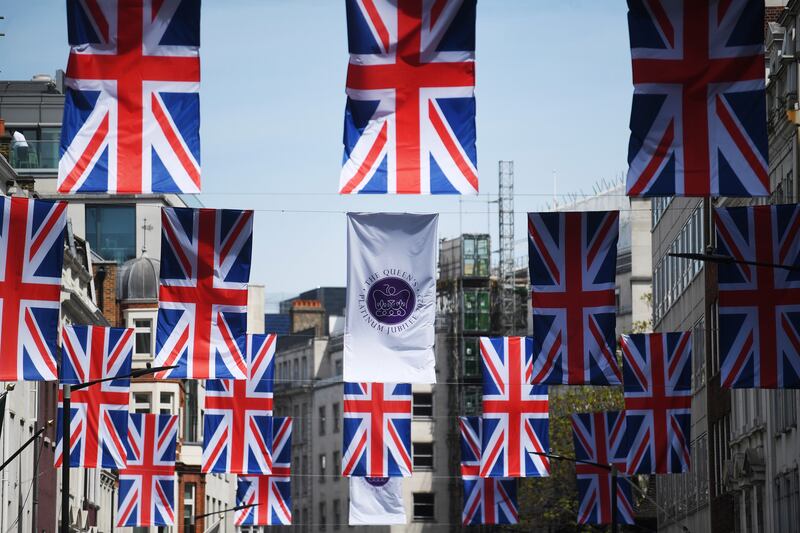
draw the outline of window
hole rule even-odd
[[[784,433],[797,426],[797,407],[796,392],[792,390],[774,390],[775,414],[775,425],[777,433]]]
[[[326,502],[319,502],[319,527],[322,532],[326,529],[327,518],[326,513]]]
[[[159,413],[162,414],[170,415],[174,412],[173,406],[173,402],[174,394],[170,392],[161,392],[160,395]]]
[[[467,416],[472,416],[480,414],[481,401],[482,397],[482,391],[480,387],[476,387],[465,387],[462,396],[462,412]]]
[[[150,413],[151,409],[151,394],[148,392],[134,392],[133,395],[133,409],[135,413]]]
[[[337,402],[332,405],[332,413],[333,433],[337,433],[340,431],[341,419],[340,421],[341,416],[340,411],[340,404]]]
[[[18,131],[24,136],[26,142],[23,144],[11,143],[11,151],[5,154],[14,168],[21,169],[37,168],[42,169],[58,169],[60,128],[56,127],[19,126],[11,127],[7,127],[9,134]]]
[[[341,517],[341,509],[340,500],[337,499],[333,501],[333,518],[334,522],[333,525],[333,529],[336,530],[340,529],[340,526],[342,522]]]
[[[794,527],[800,522],[800,495],[798,492],[798,470],[796,469],[785,473],[776,477],[775,482],[775,496],[777,507],[777,531],[795,531]]]
[[[480,365],[478,343],[478,339],[474,337],[463,338],[463,355],[462,359],[463,363],[463,373],[465,377],[479,377],[481,372]]]
[[[318,415],[319,423],[319,435],[321,436],[325,435],[326,431],[326,406],[319,406],[319,417]]]
[[[326,478],[327,476],[326,472],[327,462],[325,454],[319,454],[319,468],[321,476],[320,477],[320,483],[325,483]]]
[[[666,209],[672,201],[673,197],[669,196],[665,197],[656,197],[651,200],[652,218],[652,228],[655,228],[662,215]]]
[[[187,533],[194,533],[194,527],[192,524],[192,517],[195,513],[195,483],[185,483],[184,486],[184,531]]]
[[[334,364],[335,366],[335,375],[340,377],[343,373],[343,366],[342,359],[336,359]]]
[[[135,336],[135,356],[142,356],[151,358],[153,354],[152,345],[152,319],[135,319],[133,323]]]
[[[293,362],[293,373],[292,377],[293,381],[298,381],[299,379],[299,362],[296,358]]]
[[[333,451],[333,478],[335,482],[338,482],[341,477],[341,468],[340,451]]]
[[[310,424],[311,420],[310,411],[308,404],[304,402],[302,405],[301,410],[302,415],[301,422],[301,442],[308,442],[310,435]]]
[[[427,493],[413,493],[413,521],[434,521],[434,493],[425,492]]]
[[[653,273],[653,320],[657,323],[679,298],[702,268],[702,262],[688,259],[665,256],[655,265]],[[669,253],[683,253],[690,252],[701,253],[705,251],[703,239],[703,206],[699,203],[693,211],[669,247]]]
[[[304,470],[305,466],[302,455],[298,455],[292,463],[293,467],[296,463],[297,467],[297,472],[301,474],[297,481],[299,486],[300,492],[305,492],[305,488],[304,486],[307,481],[304,475],[303,468]]]
[[[308,367],[307,358],[308,357],[304,356],[301,359],[301,379],[305,382],[308,378]]]
[[[122,263],[136,256],[136,219],[135,206],[113,205],[87,205],[85,210],[86,238],[93,250],[105,259]]]
[[[412,397],[413,399],[413,417],[433,417],[432,400],[432,393],[413,393]]]
[[[701,389],[706,383],[705,376],[705,335],[704,318],[700,318],[694,325],[692,329],[692,344],[693,380],[693,385],[692,389],[695,393]]]
[[[198,442],[198,404],[199,400],[198,395],[198,380],[186,380],[183,382],[184,390],[183,429],[183,439],[187,442]]]
[[[707,370],[707,375],[714,376],[719,372],[719,337],[717,333],[719,330],[719,325],[718,302],[714,301],[711,305],[709,316],[710,318],[710,330],[716,334],[711,335],[711,352],[710,356],[711,369],[709,373]]]
[[[299,463],[301,464],[300,473],[303,480],[302,485],[302,493],[306,495],[309,490],[309,485],[310,485],[308,477],[309,463],[312,457],[306,456],[300,456],[304,459]]]
[[[412,445],[413,465],[415,470],[433,470],[433,442],[414,442]]]
[[[727,415],[711,425],[710,444],[713,448],[714,452],[713,477],[714,484],[713,485],[712,496],[716,497],[720,495],[724,492],[723,484],[724,474],[724,465],[726,461],[730,459],[730,415]]]

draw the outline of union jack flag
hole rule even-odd
[[[141,414],[135,413],[129,415],[129,427],[127,443],[128,466],[119,471],[119,491],[117,509],[118,516],[117,527],[171,526],[175,524],[175,466],[178,420],[178,415],[152,414]]]
[[[344,160],[340,178],[340,193],[478,194],[474,84],[475,30],[476,0],[397,1],[393,0],[346,0],[350,60],[346,83],[347,101],[344,125]]]
[[[411,384],[353,383],[344,383],[344,398],[343,431],[344,440],[343,467],[342,472],[344,476],[377,477],[406,477],[411,475],[412,470],[411,451],[411,388]]]
[[[179,365],[176,369],[162,373],[162,377],[198,379],[246,379],[246,365],[241,348],[237,342],[246,332],[247,289],[250,271],[253,211],[178,208],[163,208],[159,301],[155,365]]]
[[[61,134],[58,191],[62,193],[100,192],[119,193],[177,192],[200,193],[199,81],[200,0],[67,0],[68,39],[71,46],[65,81],[66,90]]]
[[[66,222],[66,203],[17,198],[0,197],[0,321],[0,381],[53,381],[57,379],[56,351],[59,319],[63,254],[63,239]]]
[[[274,459],[271,475],[245,476],[237,476],[237,485],[236,506],[257,504],[257,506],[237,511],[235,517],[235,525],[240,526],[267,525],[292,525],[290,478],[291,471],[291,442],[292,422],[291,418],[276,418],[274,420],[274,439],[272,445]]]
[[[272,454],[271,450],[272,432],[274,361],[276,334],[264,335],[247,335],[247,364],[248,376],[246,380],[207,380],[204,404],[204,436],[202,458],[202,472],[270,475],[272,464]]]
[[[614,211],[603,212],[564,212],[530,213],[528,217],[529,241],[529,267],[532,294],[534,354],[532,384],[607,385],[621,385],[621,375],[616,358],[615,326],[616,322],[615,285],[619,213]]]
[[[505,478],[549,476],[550,467],[548,458],[539,454],[549,452],[549,427],[547,386],[529,384],[532,372],[531,339],[522,337],[502,337],[496,338],[480,337],[483,377],[483,411],[480,477],[498,477]]]
[[[517,483],[515,479],[490,478],[481,478],[479,474],[481,450],[481,430],[482,422],[481,417],[459,417],[459,424],[461,432],[461,474],[464,486],[462,520],[462,525],[495,524],[516,524],[519,520],[517,500]]]
[[[721,374],[721,386],[735,388],[800,388],[800,272],[788,269],[733,263],[718,266],[719,286],[719,340],[722,357]],[[740,261],[758,262],[762,265],[786,265],[800,268],[800,206],[792,204],[716,209],[715,214],[718,251]]]
[[[89,468],[123,468],[126,464],[126,452],[125,443],[128,432],[128,415],[130,378],[124,377],[73,391],[70,400],[70,466]],[[111,328],[95,326],[65,326],[62,331],[62,361],[60,369],[60,384],[55,465],[60,466],[63,459],[63,429],[61,421],[63,405],[63,384],[76,384],[130,374],[133,349],[133,329]]]
[[[625,411],[609,411],[595,413],[575,414],[571,417],[576,460],[596,463],[600,465],[614,465],[620,472],[625,473],[628,451],[624,443],[625,429]],[[591,464],[577,462],[575,466],[579,495],[578,524],[611,524],[612,504],[611,471]],[[616,499],[618,522],[628,524],[634,524],[634,507],[629,479],[618,475]]]
[[[628,156],[627,193],[631,196],[761,196],[769,194],[769,186],[765,94],[764,43],[764,3],[752,0],[628,0],[628,18],[633,71],[634,92],[630,123],[631,133]]]
[[[692,392],[691,387],[691,332],[644,334],[622,335],[621,343],[624,359],[624,395],[626,414],[626,430],[622,446],[628,450],[625,472],[631,475],[643,473],[683,473],[690,469],[690,440]]]

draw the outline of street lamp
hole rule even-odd
[[[561,455],[549,453],[528,451],[531,454],[541,456],[556,460],[561,460],[576,463],[586,464],[609,471],[611,474],[611,491],[612,495],[611,508],[611,529],[612,533],[618,533],[617,502],[617,482],[618,471],[615,465],[611,464],[603,464]]]
[[[63,390],[62,413],[62,469],[61,504],[61,526],[60,533],[69,533],[69,492],[71,447],[70,414],[71,407],[70,402],[71,391],[84,389],[90,386],[109,381],[130,378],[134,378],[176,368],[175,366],[152,367],[148,363],[146,368],[133,370],[130,374],[103,378],[77,384],[62,384]]]
[[[194,515],[190,516],[190,524],[193,528],[197,519],[203,518],[217,514],[221,515],[225,513],[238,511],[255,507],[259,505],[258,503],[249,504],[228,508],[215,512],[206,513],[201,515]]]
[[[46,429],[49,426],[53,423],[53,420],[48,420],[44,426],[37,430],[35,434],[31,437],[24,443],[9,457],[0,465],[0,471],[4,470],[4,468],[10,464],[16,457],[22,453],[22,451],[40,436]],[[8,394],[8,390],[0,394],[0,399],[4,398]],[[0,416],[4,416],[1,413]]]
[[[760,267],[774,268],[797,272],[800,271],[800,266],[794,265],[772,263],[756,261],[742,260],[736,259],[732,256],[716,253],[713,247],[709,247],[707,253],[668,253],[667,256],[721,264],[742,264]]]

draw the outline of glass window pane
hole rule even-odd
[[[86,205],[86,238],[93,250],[105,259],[121,263],[136,257],[136,232],[135,207],[131,206],[109,205],[110,206]]]

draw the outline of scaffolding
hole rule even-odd
[[[499,269],[498,269],[500,316],[501,330],[507,335],[517,335],[517,324],[517,300],[515,292],[516,282],[514,258],[514,242],[515,237],[514,226],[514,161],[498,161],[499,183],[498,206],[499,230]]]

